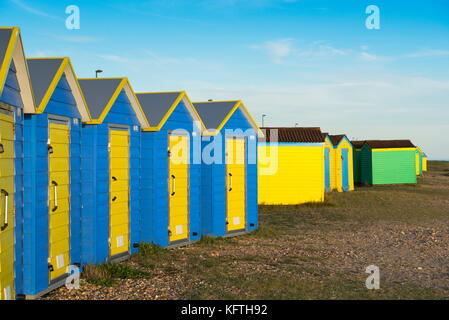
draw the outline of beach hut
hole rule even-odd
[[[425,172],[427,171],[427,160],[428,158],[426,153],[423,153],[422,164],[422,171]]]
[[[331,190],[336,189],[335,173],[335,158],[334,147],[329,137],[328,133],[323,133],[322,135],[324,139],[324,168],[325,184],[325,188],[326,192],[330,192]]]
[[[423,172],[423,154],[424,154],[419,147],[416,147],[415,155],[416,161],[416,175],[418,176],[422,174]]]
[[[353,146],[353,166],[354,184],[360,184],[361,182],[361,150],[365,142],[366,141],[360,141],[352,140],[351,143]]]
[[[346,135],[329,135],[330,140],[331,140],[334,147],[334,157],[335,161],[334,170],[336,185],[336,190],[339,192],[354,191],[353,162],[353,147]]]
[[[141,129],[148,129],[149,125],[127,78],[103,78],[101,79],[78,79],[79,83],[92,118],[82,126],[81,142],[82,176],[82,201],[83,205],[81,218],[82,224],[82,262],[92,264],[121,261],[137,250],[140,239],[139,233],[140,223],[140,157]]]
[[[38,59],[27,59],[27,63],[36,104],[36,114],[25,114],[24,145],[25,158],[24,165],[24,203],[24,295],[34,297],[39,296],[63,284],[69,272],[68,266],[81,264],[80,247],[81,179],[80,136],[81,121],[90,122],[90,117],[69,58],[40,58]]]
[[[0,28],[0,300],[6,300],[15,299],[17,294],[21,293],[23,285],[23,209],[24,205],[23,198],[23,126],[24,112],[31,113],[35,111],[34,101],[19,28]]]
[[[298,204],[312,202],[320,202],[324,201],[325,186],[324,169],[324,140],[320,128],[302,128],[298,127],[290,128],[275,127],[271,128],[261,128],[265,135],[264,139],[259,140],[258,151],[259,187],[258,185],[259,204]]]
[[[361,152],[361,182],[373,185],[382,184],[393,184],[416,183],[416,166],[415,161],[416,147],[408,140],[366,140]]]
[[[200,214],[201,170],[201,136],[202,128],[200,119],[186,93],[182,91],[174,92],[140,93],[136,94],[150,127],[142,131],[141,170],[141,242],[154,243],[163,247],[174,247],[184,245],[201,238]]]
[[[203,131],[202,148],[201,189],[201,217],[202,235],[217,236],[223,236],[236,235],[254,230],[258,227],[257,152],[258,137],[264,136],[242,101],[210,101],[208,102],[195,102],[194,105],[206,130]]]

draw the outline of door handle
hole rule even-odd
[[[112,180],[115,181],[117,181],[117,178],[113,176],[112,175]]]
[[[0,144],[0,154],[4,153],[4,148],[3,144]]]
[[[54,201],[55,205],[52,210],[52,212],[55,212],[58,208],[57,192],[57,188],[58,186],[57,182],[53,181],[52,180],[52,184],[54,185],[54,199],[55,199]]]
[[[233,183],[232,182],[232,177],[233,177],[231,173],[229,173],[230,181],[230,186],[229,191],[232,191],[232,187]]]
[[[9,195],[7,191],[3,189],[1,190],[1,194],[5,196],[5,215],[4,224],[1,228],[1,231],[5,230],[8,226],[8,201]]]
[[[171,196],[174,196],[176,192],[176,179],[175,175],[170,176],[172,177],[173,181],[172,187],[172,191]]]
[[[112,198],[113,203],[115,200],[116,202],[117,197],[116,196]]]
[[[47,149],[49,154],[53,154],[53,147],[51,145],[47,145]]]

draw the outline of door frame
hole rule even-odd
[[[190,132],[181,130],[167,130],[167,227],[168,245],[173,246],[180,245],[191,241],[190,232],[191,217],[190,206],[190,173],[191,165],[190,167],[191,155],[191,149]],[[187,174],[187,237],[185,240],[181,239],[181,240],[170,241],[170,234],[171,230],[169,230],[170,226],[170,204],[171,200],[170,187],[170,177],[171,179],[170,170],[170,158],[169,154],[170,150],[170,136],[183,137],[187,138],[188,153]]]
[[[341,149],[342,167],[342,191],[349,191],[349,149],[347,148],[343,148]],[[345,166],[346,163],[346,176],[345,176],[345,172],[343,169]],[[343,159],[343,154],[345,151],[346,155]],[[345,187],[345,179],[346,177],[346,182],[347,182]]]
[[[131,212],[130,201],[131,197],[130,174],[130,159],[131,161],[130,153],[131,141],[130,137],[131,133],[130,126],[126,125],[116,124],[108,124],[108,260],[111,261],[118,259],[122,257],[130,255],[131,245]],[[124,131],[128,132],[128,251],[114,255],[111,254],[111,215],[111,164],[111,155],[110,155],[112,147],[111,144],[111,130],[120,131]]]
[[[225,134],[224,144],[225,154],[224,152],[225,162],[225,211],[226,209],[225,221],[226,233],[227,235],[235,233],[239,233],[243,231],[246,232],[248,228],[247,220],[247,157],[247,136],[243,134]],[[227,157],[227,140],[229,139],[235,140],[239,139],[243,139],[244,143],[244,201],[245,221],[245,225],[243,229],[229,231],[228,228],[229,223],[228,218],[229,214],[228,205],[228,186],[229,188],[228,181],[228,165],[226,161]]]
[[[325,188],[326,192],[330,192],[331,191],[330,182],[330,148],[326,147],[324,149],[324,158],[325,162],[324,164],[325,168],[324,173],[325,171]]]
[[[70,258],[68,266],[70,266],[72,261],[71,253],[72,249],[71,244],[71,237],[72,239],[71,229],[71,173],[70,175],[71,169],[70,163],[71,157],[71,126],[72,122],[70,117],[48,114],[47,119],[48,126],[47,130],[48,134],[47,146],[50,139],[50,124],[51,122],[59,124],[63,124],[68,126],[69,137],[68,138],[68,152],[69,150],[68,159],[68,211],[69,221],[68,225],[69,233],[69,258]],[[48,245],[47,243],[48,251],[48,263],[50,263],[50,222],[50,168],[50,157],[47,152],[48,170],[48,188],[47,186],[48,194],[47,193],[48,201],[48,211],[47,209],[48,217]],[[48,268],[48,284],[51,285],[55,284],[68,277],[68,272],[52,280],[51,279],[51,273]]]

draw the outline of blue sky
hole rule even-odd
[[[136,92],[186,90],[193,101],[233,99],[242,99],[258,122],[265,113],[266,125],[305,126],[320,126],[322,130],[337,134],[346,133],[350,138],[367,139],[409,138],[434,159],[449,159],[449,0],[424,1],[378,0],[365,1],[305,0],[222,0],[87,1],[1,0],[0,15],[2,26],[20,26],[27,57],[70,56],[78,77],[93,77],[95,69],[102,68],[104,77],[127,76]],[[65,9],[69,5],[78,5],[81,15],[81,30],[67,30]],[[380,30],[368,30],[365,26],[367,5],[377,5],[380,10]]]

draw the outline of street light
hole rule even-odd
[[[103,70],[99,70],[101,69],[95,71],[96,77],[97,78],[98,78],[98,74],[103,72]]]
[[[262,127],[264,127],[264,119],[267,115],[266,114],[262,114]]]

